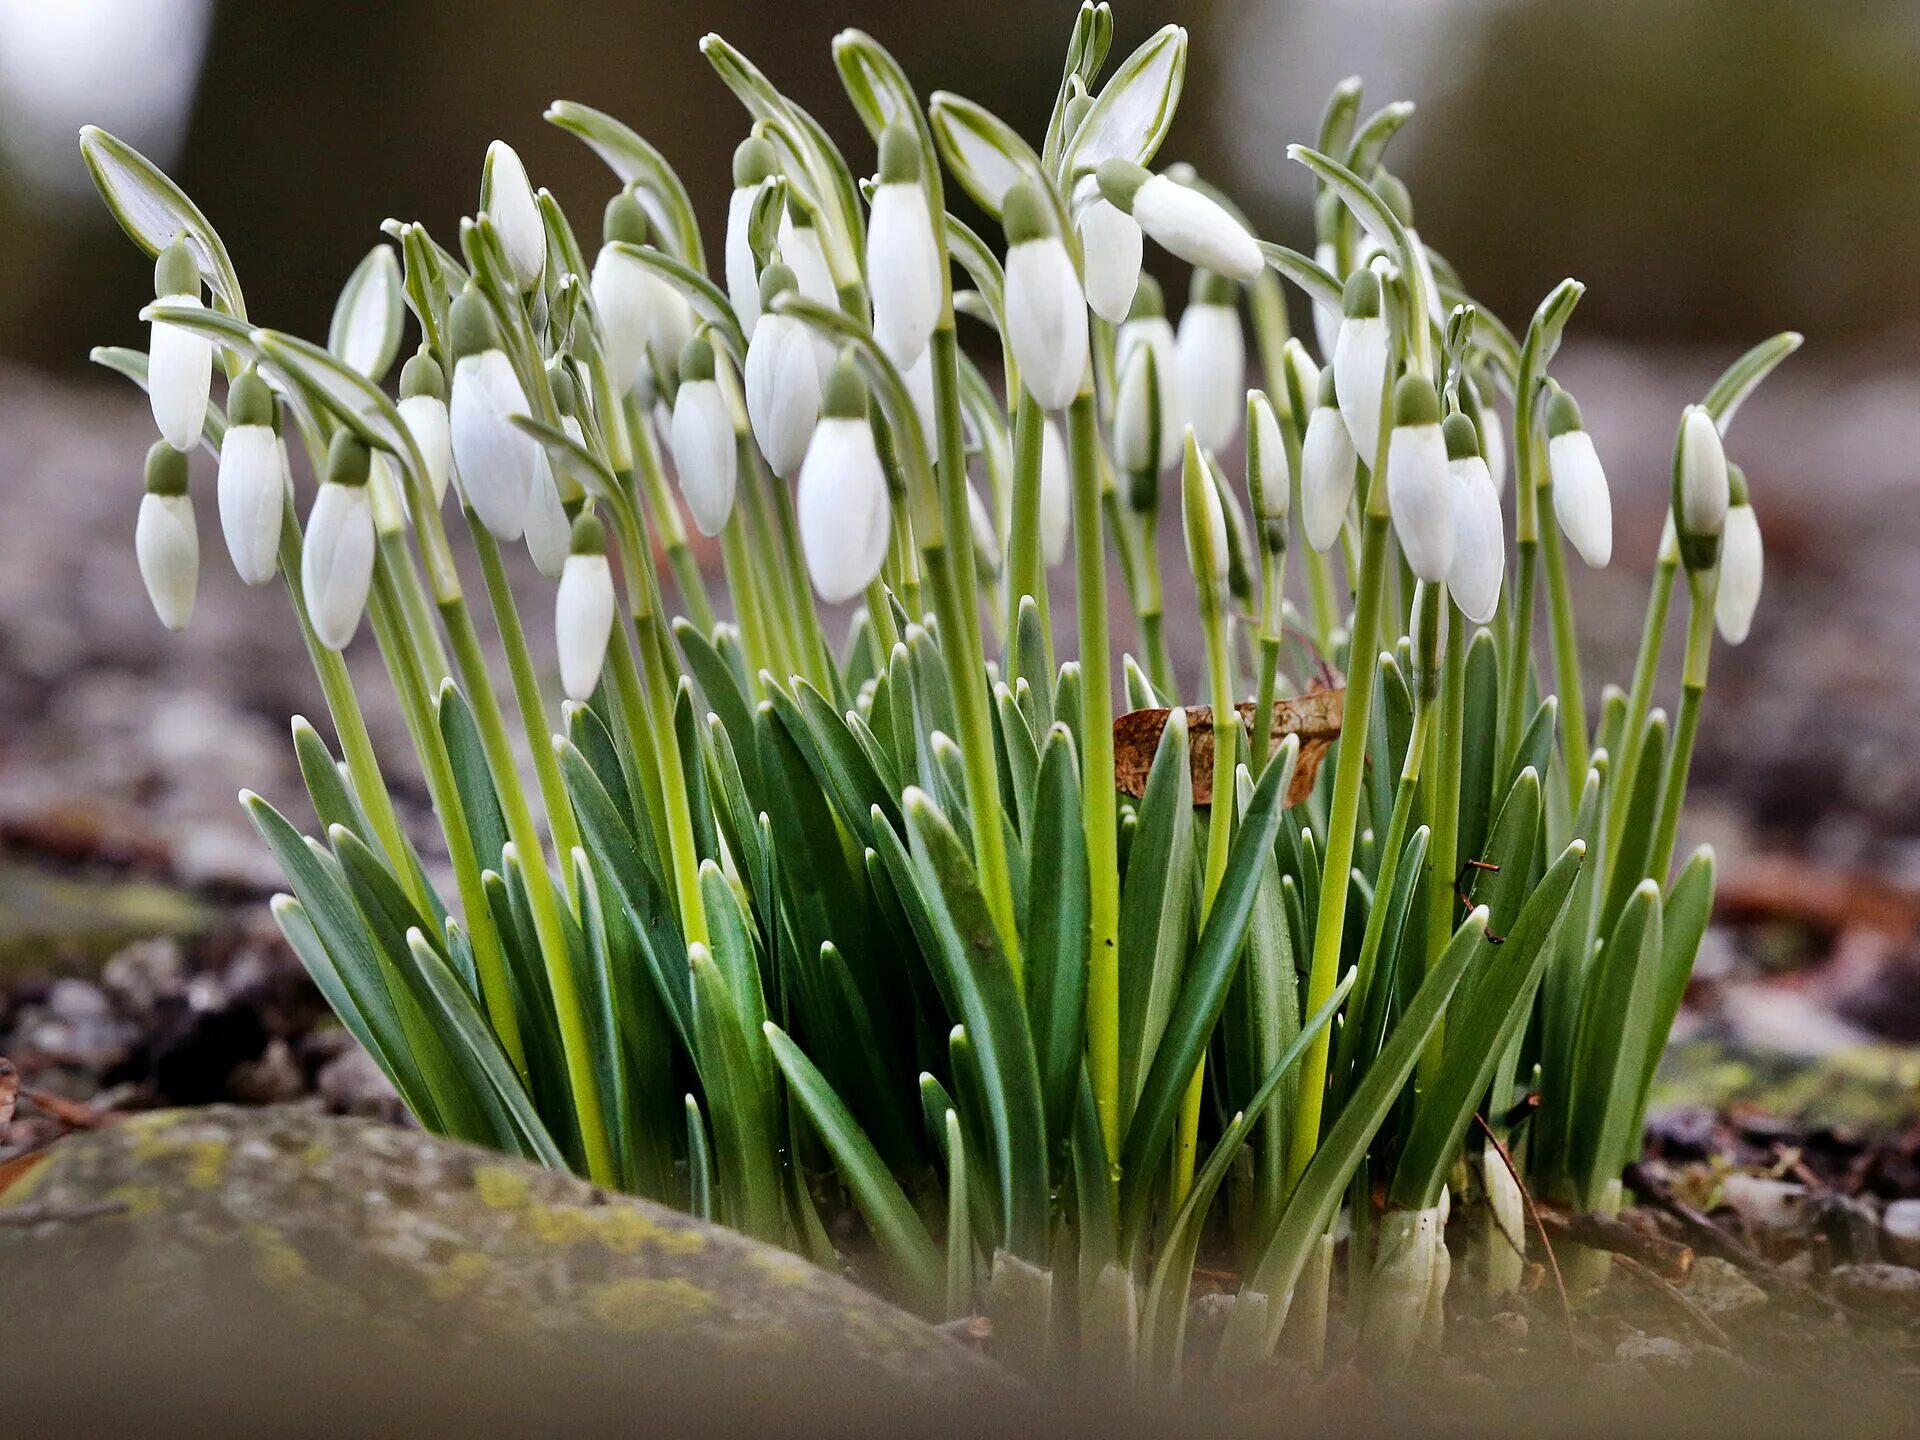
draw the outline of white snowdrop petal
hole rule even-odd
[[[1143,238],[1138,222],[1097,194],[1086,206],[1077,224],[1082,248],[1087,304],[1103,318],[1116,326],[1124,321],[1132,305],[1142,268]],[[1098,187],[1089,175],[1082,185]]]
[[[398,410],[425,464],[432,495],[437,506],[444,498],[452,468],[452,445],[447,404],[435,395],[419,394],[398,401]]]
[[[529,488],[529,501],[525,524],[525,538],[530,555],[537,569],[547,578],[559,578],[568,559],[571,539],[571,523],[567,516],[547,458],[543,452],[534,480]]]
[[[1070,257],[1058,238],[1050,236],[1017,244],[1008,253],[1006,267],[1006,301],[1008,337],[1026,387],[1046,410],[1065,409],[1078,394],[1087,364],[1088,332],[1085,300]]]
[[[1250,281],[1259,275],[1265,261],[1255,240],[1231,214],[1204,193],[1160,175],[1150,176],[1135,193],[1132,215],[1143,231],[1169,252],[1194,265],[1238,281]]]
[[[1322,362],[1330,364],[1336,350],[1338,334],[1343,317],[1339,307],[1315,302],[1312,307],[1315,336]],[[1314,258],[1319,265],[1331,274],[1335,273],[1337,257],[1332,243],[1322,242],[1316,246]]]
[[[1253,406],[1254,429],[1249,441],[1252,451],[1257,453],[1260,472],[1260,500],[1263,519],[1284,520],[1290,511],[1292,483],[1287,450],[1277,416],[1271,404],[1263,400]]]
[[[696,323],[690,302],[678,288],[663,279],[653,276],[654,282],[654,298],[648,312],[648,332],[647,345],[655,364],[663,370],[671,372],[678,366],[681,353],[694,334]]]
[[[1336,407],[1323,406],[1312,411],[1303,443],[1301,489],[1303,529],[1310,545],[1318,552],[1328,551],[1337,542],[1355,490],[1357,457],[1346,425]]]
[[[729,300],[742,331],[751,340],[759,317],[759,281],[751,246],[750,225],[753,208],[765,182],[734,189],[729,200],[724,246],[724,271]]]
[[[829,416],[819,422],[800,472],[796,495],[796,512],[802,550],[815,591],[828,603],[843,603],[860,594],[879,572],[887,550],[891,520],[891,505],[872,433],[865,420]]]
[[[1160,443],[1156,469],[1163,472],[1180,464],[1185,431],[1189,423],[1189,409],[1175,333],[1169,322],[1162,316],[1149,316],[1125,322],[1116,338],[1116,366],[1124,376],[1135,355],[1143,347],[1153,354],[1160,415]],[[1144,436],[1148,419],[1143,405],[1135,421]]]
[[[1202,448],[1220,455],[1236,436],[1245,406],[1245,339],[1236,308],[1218,304],[1193,304],[1182,314],[1176,339],[1176,368],[1189,422]]]
[[[693,380],[681,384],[672,413],[670,442],[682,494],[695,525],[703,536],[716,536],[724,528],[733,507],[737,477],[737,456],[731,418],[716,380]]]
[[[1680,519],[1688,534],[1706,536],[1720,533],[1729,513],[1730,491],[1727,464],[1719,431],[1709,412],[1699,405],[1688,408],[1682,427],[1681,454]]]
[[[880,184],[874,192],[867,237],[867,277],[872,300],[875,338],[898,367],[912,364],[925,349],[939,314],[942,285],[939,253],[935,243],[925,190],[918,182]]]
[[[1588,432],[1575,429],[1549,439],[1549,459],[1555,515],[1564,534],[1590,568],[1604,568],[1610,561],[1612,542],[1612,522],[1610,494],[1605,475]]]
[[[788,316],[767,315],[756,328],[748,348],[743,377],[748,412],[755,439],[773,472],[784,479],[793,479],[805,456],[821,405],[821,381],[811,335],[804,324]]]
[[[192,507],[188,495],[143,494],[135,526],[135,550],[140,574],[158,618],[170,631],[184,631],[190,622],[196,598],[199,554],[197,532]]]
[[[653,311],[659,302],[660,281],[639,262],[615,250],[603,249],[596,259],[591,280],[593,302],[601,324],[609,373],[623,389],[635,386],[645,371]]]
[[[528,290],[538,281],[544,269],[546,249],[545,227],[524,166],[515,149],[498,139],[489,148],[490,193],[487,198],[488,213],[499,236],[509,264],[522,291]]]
[[[1478,428],[1482,451],[1497,496],[1504,495],[1507,475],[1507,449],[1504,423],[1496,409],[1489,403],[1482,406]]]
[[[1474,624],[1486,624],[1497,610],[1504,573],[1505,548],[1500,502],[1484,459],[1471,456],[1449,462],[1452,485],[1455,553],[1446,577],[1448,588],[1462,613]]]
[[[213,349],[211,340],[184,327],[157,321],[152,324],[149,358],[149,393],[153,416],[162,437],[177,450],[188,451],[199,445],[210,396]],[[159,303],[175,306],[200,306],[198,295],[179,294],[161,297]]]
[[[1729,644],[1738,645],[1747,638],[1762,590],[1764,565],[1762,539],[1756,513],[1750,504],[1734,505],[1728,511],[1722,536],[1719,580],[1716,595],[1716,624],[1722,636]]]
[[[608,560],[604,554],[571,554],[565,560],[555,601],[556,646],[563,688],[569,700],[586,701],[598,685],[615,617],[615,592]]]
[[[1391,434],[1387,463],[1388,496],[1394,527],[1403,555],[1416,578],[1433,584],[1445,580],[1454,556],[1455,545],[1452,477],[1449,472],[1445,442],[1439,424],[1399,425]]]
[[[1137,348],[1121,363],[1119,388],[1115,401],[1113,446],[1115,463],[1123,473],[1132,474],[1164,468],[1153,448],[1151,395],[1148,386],[1149,363],[1147,351]]]
[[[1003,560],[1003,549],[995,524],[978,489],[970,482],[966,485],[971,536],[976,552],[986,572],[997,575]]]
[[[1335,391],[1341,416],[1345,419],[1356,455],[1371,470],[1376,468],[1389,342],[1388,328],[1384,317],[1343,319],[1334,350]]]
[[[1067,451],[1056,422],[1050,419],[1045,422],[1042,433],[1039,505],[1039,524],[1042,555],[1049,568],[1060,563],[1066,555],[1071,529],[1071,479]]]
[[[375,531],[367,487],[328,483],[321,486],[309,518],[302,556],[302,588],[311,623],[320,641],[331,650],[343,650],[356,633],[367,600],[375,554]]]
[[[221,448],[217,484],[218,509],[225,543],[236,570],[243,582],[254,587],[272,579],[278,568],[278,547],[286,498],[278,438],[269,426],[250,424],[229,428]]]
[[[449,415],[451,448],[463,495],[488,530],[504,542],[518,541],[524,530],[529,491],[542,455],[540,443],[513,424],[509,416],[530,414],[530,406],[506,355],[497,348],[462,357],[455,365]]]

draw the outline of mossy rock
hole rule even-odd
[[[939,1332],[800,1258],[650,1203],[615,1196],[574,1178],[413,1131],[284,1108],[158,1111],[63,1140],[0,1194],[0,1313],[10,1317],[9,1406],[27,1434],[38,1394],[61,1432],[79,1432],[86,1407],[134,1394],[165,1397],[170,1420],[264,1424],[352,1407],[377,1423],[401,1405],[409,1435],[485,1420],[611,1422],[778,1418],[784,1434],[859,1420],[925,1415],[928,1400],[1007,1394],[1002,1372]]]

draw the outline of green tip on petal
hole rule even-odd
[[[715,363],[711,345],[702,335],[696,335],[686,343],[679,357],[679,372],[682,383],[714,379]]]
[[[158,253],[155,266],[155,296],[159,298],[182,295],[200,296],[201,272],[192,250],[183,237],[175,240]]]
[[[1390,212],[1405,226],[1413,226],[1413,202],[1408,188],[1397,176],[1385,171],[1379,171],[1373,183],[1374,190]]]
[[[1356,319],[1374,318],[1380,316],[1382,299],[1379,279],[1370,268],[1363,267],[1355,270],[1348,278],[1343,289],[1343,313],[1347,318]]]
[[[334,434],[327,457],[325,477],[327,483],[355,486],[365,485],[370,474],[371,456],[367,444],[349,429],[343,427]]]
[[[498,342],[493,317],[485,299],[471,280],[454,301],[450,309],[449,325],[452,347],[457,359],[498,347]]]
[[[1116,157],[1102,162],[1096,170],[1096,180],[1104,198],[1119,209],[1131,215],[1136,194],[1151,176],[1145,168],[1131,161]]]
[[[584,510],[573,520],[570,543],[570,553],[577,555],[603,555],[606,547],[606,537],[603,523],[589,510]]]
[[[440,366],[423,344],[403,367],[400,383],[400,395],[403,400],[425,395],[445,401],[447,397],[445,378]]]
[[[1139,278],[1133,301],[1128,312],[1128,321],[1158,318],[1164,317],[1165,311],[1164,296],[1160,283],[1150,275],[1143,272]]]
[[[1736,463],[1729,460],[1727,466],[1729,485],[1730,505],[1747,505],[1751,503],[1748,483],[1743,469]]]
[[[1200,305],[1236,306],[1238,299],[1238,287],[1234,282],[1215,272],[1197,268],[1192,275],[1189,293],[1189,304]]]
[[[605,209],[603,221],[603,236],[606,243],[621,242],[637,245],[649,244],[651,229],[645,209],[630,189],[623,190],[612,198]]]
[[[1052,222],[1041,196],[1032,184],[1024,180],[1015,183],[1005,194],[1002,209],[1002,224],[1009,246],[1045,238],[1052,233]]]
[[[1065,109],[1063,119],[1063,134],[1070,137],[1077,133],[1094,102],[1093,97],[1084,91],[1079,91],[1069,100]]]
[[[770,264],[762,271],[759,290],[762,309],[771,312],[775,299],[781,294],[798,289],[797,279],[793,271],[785,265],[776,261]]]
[[[850,357],[842,356],[834,365],[827,378],[822,400],[822,412],[825,417],[848,419],[865,419],[867,412],[867,391],[865,383],[855,363]]]
[[[577,388],[569,371],[556,359],[548,368],[549,382],[557,408],[562,415],[571,415],[575,413],[578,401]]]
[[[881,184],[918,182],[921,175],[921,152],[919,136],[911,123],[904,119],[897,119],[886,128],[881,137],[879,148],[879,180]]]
[[[1316,400],[1316,408],[1337,407],[1338,402],[1334,366],[1330,363],[1321,369]]]
[[[1443,430],[1449,459],[1454,460],[1475,457],[1481,453],[1478,432],[1474,422],[1464,413],[1456,412],[1445,419]]]
[[[736,188],[745,188],[757,185],[778,172],[778,156],[771,142],[757,135],[750,135],[735,149],[732,165],[733,183]]]
[[[1546,420],[1547,432],[1550,439],[1568,433],[1583,430],[1584,426],[1580,409],[1569,392],[1557,389],[1548,405]]]
[[[1401,378],[1394,388],[1394,422],[1396,427],[1436,425],[1440,422],[1440,408],[1437,394],[1431,381],[1421,376],[1409,374]]]
[[[227,401],[227,420],[230,427],[247,425],[272,426],[276,417],[273,393],[255,369],[250,367],[231,384]]]
[[[148,493],[164,496],[177,496],[187,493],[188,458],[185,453],[174,449],[164,438],[155,442],[149,449],[145,464],[145,488]]]

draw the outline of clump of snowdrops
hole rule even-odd
[[[958,95],[919,97],[882,47],[850,30],[833,47],[875,174],[863,181],[822,127],[717,35],[701,51],[747,113],[721,251],[710,258],[678,177],[652,145],[608,115],[562,101],[546,118],[593,148],[614,176],[599,232],[583,234],[498,141],[453,248],[398,220],[345,286],[325,346],[256,324],[210,221],[149,161],[93,128],[81,144],[103,198],[157,267],[150,350],[95,353],[148,390],[161,435],[148,457],[135,551],[161,621],[189,624],[199,563],[189,451],[214,453],[220,533],[244,582],[282,581],[319,678],[333,738],[297,719],[293,739],[319,828],[308,838],[257,795],[242,800],[289,881],[273,912],[323,993],[425,1125],[687,1209],[865,1278],[928,1318],[990,1313],[1000,1354],[1160,1386],[1182,1375],[1190,1278],[1202,1250],[1240,1279],[1215,1368],[1324,1354],[1330,1295],[1342,1290],[1366,1352],[1388,1365],[1439,1331],[1454,1248],[1494,1290],[1516,1286],[1529,1245],[1524,1198],[1589,1211],[1617,1208],[1655,1067],[1710,912],[1712,855],[1673,856],[1715,630],[1741,639],[1760,591],[1761,542],[1747,485],[1721,438],[1742,401],[1799,337],[1759,345],[1681,417],[1642,647],[1629,685],[1588,704],[1567,571],[1610,562],[1612,517],[1602,460],[1550,365],[1583,287],[1563,281],[1517,336],[1479,305],[1415,226],[1408,191],[1383,158],[1410,105],[1362,114],[1358,81],[1335,89],[1315,143],[1288,151],[1319,186],[1312,254],[1257,239],[1231,203],[1185,166],[1149,171],[1180,98],[1189,37],[1164,28],[1101,82],[1112,15],[1088,3],[1075,19],[1055,107],[1037,146]],[[367,630],[389,674],[415,753],[377,755],[341,656]],[[417,767],[439,820],[446,891],[399,820],[387,776]],[[1655,708],[1656,674],[1682,576],[1686,647],[1677,712]],[[1177,664],[1162,623],[1164,587],[1193,585],[1202,644]],[[1192,268],[1177,325],[1141,261],[1149,245]],[[1109,561],[1116,557],[1140,654],[1114,667]],[[717,618],[687,525],[719,542],[728,619]],[[562,703],[531,657],[526,617],[555,625]],[[1163,576],[1157,527],[1177,504],[1188,563]],[[1289,336],[1283,279],[1309,301],[1317,344]],[[511,584],[504,548],[523,542],[548,585]],[[978,234],[948,211],[952,184],[998,224]],[[828,1222],[852,1207],[862,1240],[838,1255]],[[303,500],[288,455],[297,446],[320,484]],[[454,561],[457,534],[475,551],[477,596]],[[1264,389],[1245,388],[1249,331]]]

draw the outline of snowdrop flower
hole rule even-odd
[[[1428,313],[1433,323],[1445,329],[1446,312],[1441,302],[1431,258],[1414,224],[1412,198],[1406,186],[1397,176],[1383,170],[1374,179],[1373,184],[1377,194],[1399,220],[1404,228],[1424,292]],[[1397,249],[1382,242],[1380,248],[1397,267],[1400,258]]]
[[[149,449],[145,471],[145,486],[135,526],[135,547],[138,567],[156,615],[169,630],[183,632],[190,622],[196,598],[199,554],[196,523],[187,489],[188,469],[187,455],[162,438]]]
[[[343,650],[356,633],[367,600],[374,563],[376,539],[368,488],[372,462],[367,446],[345,427],[336,432],[327,459],[326,474],[309,517],[302,557],[302,588],[310,622],[321,643],[333,651]]]
[[[1465,618],[1475,624],[1488,624],[1497,609],[1504,572],[1505,548],[1500,501],[1485,461],[1478,452],[1478,435],[1472,421],[1464,414],[1449,415],[1443,427],[1452,484],[1452,507],[1455,541],[1454,556],[1445,576],[1448,589]]]
[[[1021,180],[1006,193],[1002,218],[1007,240],[1005,306],[1009,342],[1027,390],[1045,410],[1064,410],[1078,395],[1087,370],[1088,324],[1085,298],[1069,254],[1054,230],[1050,209],[1030,184]]]
[[[1100,193],[1096,177],[1087,174],[1075,187],[1074,201],[1084,266],[1086,299],[1092,310],[1115,326],[1124,321],[1131,308],[1142,268],[1143,240],[1141,229],[1132,217],[1114,206]]]
[[[805,455],[820,411],[821,381],[812,332],[802,321],[772,311],[775,297],[797,286],[792,271],[778,262],[767,267],[760,284],[766,307],[749,343],[744,370],[746,404],[755,439],[773,472],[784,479],[794,479]]]
[[[901,368],[911,365],[925,350],[941,310],[945,279],[921,172],[922,157],[918,133],[904,118],[889,125],[881,137],[879,182],[873,193],[866,245],[867,275],[873,306],[874,334],[883,351]]]
[[[1184,537],[1190,566],[1203,607],[1225,604],[1229,585],[1230,545],[1226,516],[1215,481],[1190,425],[1183,434],[1182,503]]]
[[[1389,356],[1389,332],[1382,308],[1380,279],[1369,269],[1358,269],[1347,279],[1343,300],[1344,317],[1338,332],[1332,365],[1339,411],[1346,423],[1356,456],[1371,470],[1377,468],[1380,422]]]
[[[733,159],[733,190],[729,200],[724,247],[724,270],[729,300],[744,334],[751,340],[760,314],[761,285],[756,270],[750,232],[752,213],[757,199],[778,168],[777,156],[772,144],[760,136],[750,136],[736,148]]]
[[[608,372],[624,391],[649,378],[646,365],[657,312],[671,303],[672,287],[630,254],[611,248],[615,242],[644,247],[650,240],[650,224],[642,206],[630,190],[623,190],[607,204],[603,225],[604,244],[595,261],[590,287],[602,330]],[[664,364],[677,361],[678,350],[667,353]]]
[[[1225,450],[1238,431],[1244,399],[1245,339],[1238,310],[1238,291],[1231,283],[1207,271],[1195,271],[1189,303],[1181,317],[1176,342],[1176,371],[1191,425],[1203,449],[1218,454]]]
[[[1721,635],[1729,644],[1738,645],[1747,637],[1762,589],[1763,573],[1763,547],[1757,516],[1749,500],[1745,479],[1737,466],[1728,466],[1734,497],[1726,516],[1721,541],[1720,572],[1715,601],[1716,624]]]
[[[278,568],[278,547],[286,495],[273,395],[256,371],[250,368],[235,380],[229,390],[227,410],[228,425],[219,456],[217,499],[223,535],[234,566],[244,583],[255,587],[272,579]]]
[[[822,418],[816,427],[799,475],[795,507],[802,549],[812,584],[823,600],[836,604],[855,598],[878,575],[887,550],[891,524],[891,501],[867,414],[866,388],[850,359],[837,361],[825,385]]]
[[[424,462],[433,499],[436,505],[443,500],[452,470],[452,444],[444,375],[424,344],[402,369],[398,410]]]
[[[1455,553],[1452,483],[1446,441],[1441,430],[1438,397],[1430,380],[1410,374],[1397,383],[1394,402],[1395,418],[1387,460],[1388,496],[1395,532],[1405,559],[1417,579],[1433,584],[1445,581]]]
[[[1069,462],[1066,448],[1056,423],[1049,418],[1044,424],[1042,434],[1039,498],[1039,524],[1042,555],[1048,568],[1059,564],[1066,556],[1071,526],[1071,495]]]
[[[481,207],[493,222],[510,268],[521,291],[532,290],[543,274],[546,257],[546,229],[524,166],[515,149],[497,139],[490,144],[483,169]]]
[[[1267,395],[1260,390],[1246,391],[1246,472],[1249,491],[1259,513],[1267,550],[1284,550],[1286,543],[1286,524],[1291,508],[1291,471],[1285,442],[1277,416]]]
[[[551,580],[560,578],[570,551],[572,524],[565,507],[567,498],[578,502],[584,491],[571,474],[555,470],[553,458],[542,445],[539,465],[530,485],[524,535],[529,553],[538,571]],[[578,400],[571,377],[557,361],[549,366],[549,378],[564,432],[578,443],[584,434],[573,412]]]
[[[682,494],[697,529],[706,537],[720,534],[733,508],[737,479],[736,436],[726,402],[715,377],[715,359],[709,342],[697,336],[687,343],[680,360],[680,383],[672,413],[670,442]]]
[[[1589,568],[1604,568],[1610,561],[1612,542],[1612,519],[1609,487],[1591,439],[1584,429],[1579,407],[1568,392],[1557,390],[1549,404],[1547,414],[1548,451],[1554,510],[1561,529]]]
[[[1460,397],[1463,411],[1473,423],[1479,440],[1480,451],[1486,462],[1497,495],[1504,495],[1507,459],[1504,427],[1495,404],[1481,398],[1478,387],[1469,382],[1461,386]]]
[[[1317,345],[1322,359],[1330,363],[1335,351],[1342,315],[1339,308],[1315,301],[1312,307],[1312,315]],[[1337,255],[1332,242],[1322,241],[1315,246],[1314,260],[1331,275],[1336,275]]]
[[[1258,277],[1265,260],[1255,240],[1238,220],[1215,200],[1194,187],[1183,185],[1163,175],[1154,175],[1139,165],[1118,157],[1101,162],[1096,175],[1103,195],[1113,206],[1130,215],[1146,235],[1172,254],[1196,266],[1244,283]]]
[[[1161,288],[1151,276],[1141,276],[1132,311],[1116,337],[1115,366],[1121,378],[1114,414],[1116,460],[1128,474],[1153,476],[1180,463],[1184,431],[1189,421],[1176,334],[1164,316]]]
[[[510,360],[501,349],[487,303],[471,282],[452,305],[449,326],[456,361],[449,410],[451,448],[464,498],[487,529],[503,542],[517,541],[523,534],[531,487],[541,468],[544,453],[539,442],[516,426],[509,417],[531,415],[531,408]]]
[[[193,331],[161,321],[151,323],[148,385],[153,416],[161,434],[175,450],[189,451],[199,444],[210,397],[213,348],[211,340]],[[159,253],[155,269],[155,299],[170,306],[202,306],[200,270],[186,239],[179,238]]]
[[[556,646],[564,691],[569,699],[584,702],[593,694],[602,671],[615,617],[615,591],[605,550],[604,526],[591,512],[581,514],[572,524],[569,549],[560,578],[555,607]]]
[[[1730,504],[1730,481],[1722,441],[1712,415],[1701,405],[1688,406],[1681,423],[1674,466],[1672,507],[1684,562],[1690,570],[1707,569],[1715,563]]]
[[[1338,539],[1356,488],[1357,457],[1350,434],[1335,399],[1335,371],[1330,365],[1321,372],[1317,402],[1309,418],[1302,447],[1301,483],[1302,525],[1309,544],[1318,552],[1328,551]]]
[[[778,231],[779,258],[794,274],[800,296],[830,309],[839,309],[839,295],[825,253],[812,207],[789,183],[785,209]],[[824,336],[814,336],[818,368],[824,377],[831,369],[836,358],[833,346]]]

